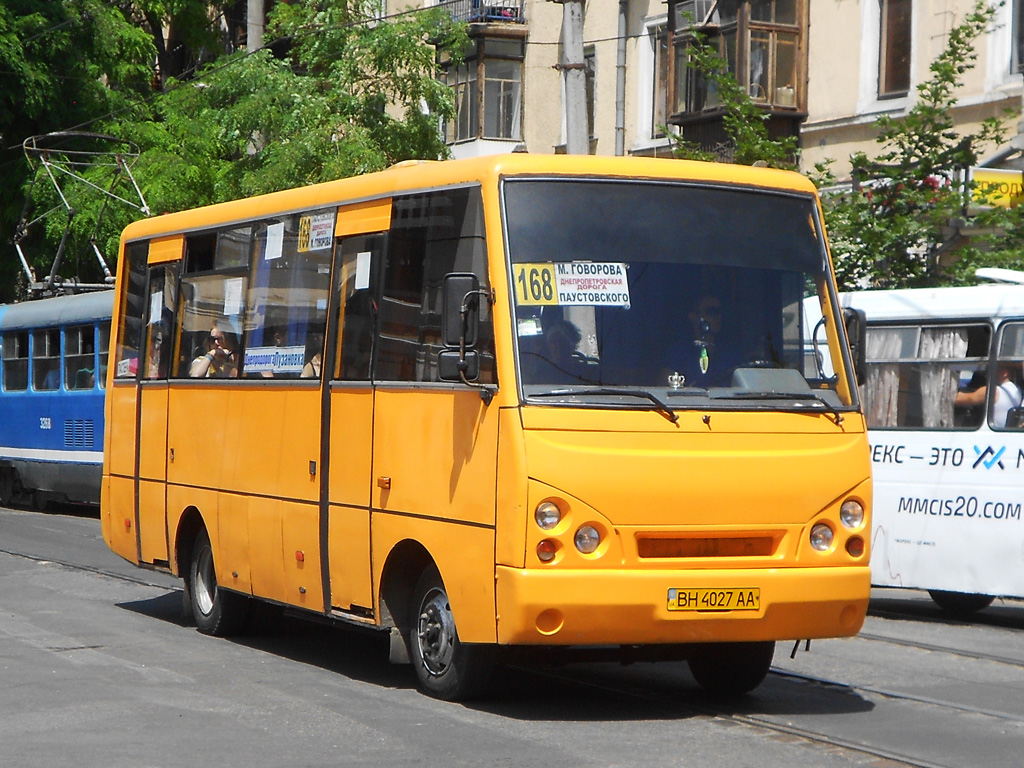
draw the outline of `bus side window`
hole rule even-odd
[[[377,281],[373,276],[383,257],[385,234],[348,237],[339,242],[337,247],[338,279],[340,287],[337,308],[340,319],[340,355],[337,378],[349,381],[368,381],[370,377],[375,325],[377,316]]]
[[[991,403],[990,425],[993,429],[1024,430],[1024,322],[1007,322],[1000,327],[997,348],[996,370],[997,374],[996,388]]]
[[[223,345],[228,354],[226,359],[221,354],[214,369],[205,375],[218,378],[237,377],[243,352],[237,345],[244,316],[249,274],[247,257],[251,244],[251,227],[243,226],[216,232],[197,233],[185,237],[184,268],[177,304],[176,332],[173,376],[187,378],[192,375],[195,362],[211,350],[210,345],[214,333],[231,342]]]
[[[176,306],[179,263],[169,263],[150,267],[148,320],[146,330],[146,364],[143,379],[162,379],[167,377],[170,364],[175,312]]]
[[[320,377],[327,304],[330,287],[330,268],[333,240],[334,210],[321,210],[283,217],[260,223],[256,228],[252,248],[251,282],[244,325],[245,356],[242,376],[247,378],[306,379]]]
[[[461,188],[395,198],[383,274],[373,378],[385,381],[438,381],[436,359],[443,346],[441,342],[442,288],[445,275],[452,272],[472,272],[478,276],[481,291],[489,292],[482,200],[479,188]],[[479,384],[495,383],[492,311],[489,302],[481,301],[479,337],[480,367]]]
[[[142,332],[144,321],[143,314],[146,304],[146,270],[149,246],[148,242],[131,243],[126,247],[121,267],[124,272],[122,279],[128,284],[122,290],[115,353],[115,378],[136,378],[142,342]]]

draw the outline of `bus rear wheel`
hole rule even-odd
[[[446,590],[436,567],[430,566],[420,575],[415,589],[409,626],[410,655],[421,690],[432,697],[450,701],[471,699],[480,695],[487,689],[493,665],[493,647],[484,645],[464,644],[460,641]]]
[[[198,630],[202,633],[214,636],[224,636],[236,633],[242,628],[246,621],[249,605],[248,599],[238,594],[220,589],[217,580],[212,547],[208,533],[203,529],[197,537],[193,549],[188,578],[189,593],[193,616]]]
[[[933,601],[941,608],[950,613],[960,615],[967,615],[975,613],[989,606],[994,600],[994,596],[979,594],[962,593],[949,591],[929,590],[928,592]]]
[[[699,685],[714,696],[737,696],[750,692],[763,682],[771,667],[775,646],[773,640],[764,642],[720,643],[702,644],[694,646],[687,659],[690,670]]]

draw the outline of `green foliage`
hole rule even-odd
[[[151,37],[133,23],[120,6],[107,0],[6,0],[0,4],[0,178],[5,179],[0,188],[0,300],[10,300],[20,266],[11,241],[25,203],[25,193],[34,175],[21,149],[26,137],[84,126],[98,116],[117,111],[150,89],[154,49]],[[48,270],[67,219],[58,212],[45,221],[47,230],[58,232],[55,240],[39,226],[22,245],[37,270]],[[49,209],[55,201],[45,184],[34,186],[43,196],[30,210],[35,217]],[[88,235],[67,249],[75,254],[88,249]],[[89,255],[88,270],[94,261]]]
[[[770,139],[767,128],[770,113],[756,104],[731,72],[716,47],[708,42],[706,35],[696,30],[689,48],[688,68],[696,70],[720,104],[724,129],[733,143],[724,154],[731,154],[731,162],[744,165],[761,164],[776,168],[794,169],[799,138],[792,136]],[[678,158],[712,161],[720,159],[720,155],[706,151],[670,134],[676,143],[675,153]]]
[[[981,249],[977,243],[958,252],[960,266],[947,275],[940,270],[939,256],[964,242],[957,223],[966,217],[972,189],[960,182],[966,170],[978,162],[977,148],[1003,142],[1006,118],[985,119],[977,133],[960,135],[955,128],[952,110],[963,75],[976,64],[975,42],[989,28],[996,10],[983,0],[978,0],[970,13],[949,34],[945,50],[930,64],[930,78],[917,86],[915,103],[904,117],[896,118],[886,115],[876,120],[882,152],[872,160],[862,152],[851,157],[854,175],[860,183],[860,188],[824,196],[823,203],[839,285],[846,290],[861,287],[910,287],[965,280],[970,264],[980,258]],[[994,219],[1007,217],[1005,213],[985,212],[968,223],[977,228],[999,227],[1006,233],[1006,222],[999,224]],[[821,187],[832,187],[835,182],[827,165],[817,167],[816,180]]]
[[[357,0],[299,0],[275,5],[268,24],[269,49],[216,56],[211,10],[232,4],[221,0],[75,0],[43,2],[11,0],[0,6],[0,69],[22,72],[17,86],[0,80],[0,110],[21,91],[46,119],[23,133],[27,136],[90,122],[90,130],[106,132],[142,149],[133,172],[153,213],[163,213],[378,170],[405,159],[446,157],[447,149],[438,130],[438,120],[455,116],[452,91],[436,78],[435,46],[448,48],[457,56],[469,44],[464,28],[441,9],[406,14],[381,22],[379,4]],[[102,224],[95,241],[109,260],[115,254],[120,230],[141,212],[106,200],[92,188],[64,187],[79,216],[72,224],[68,253],[83,280],[95,281],[99,274],[88,242],[102,210]],[[26,56],[34,35],[48,29],[48,47],[73,24],[56,11],[89,6],[96,45],[83,45],[80,35],[70,35],[47,60]],[[182,79],[168,78],[163,92],[151,92],[156,54],[164,66],[164,28],[172,30],[167,39],[183,41],[192,62],[210,61],[193,74],[187,67]],[[47,270],[68,219],[59,209],[23,243],[35,255],[37,267]],[[18,156],[7,161],[22,168],[20,179],[8,192],[11,211],[18,210],[31,175]],[[41,182],[32,188],[34,215],[60,202],[51,186]],[[81,69],[65,91],[54,74],[67,72],[72,49],[83,53]],[[92,183],[105,189],[111,182],[110,169],[96,168],[85,173]],[[19,7],[48,6],[54,17],[17,13]],[[58,103],[81,103],[74,115],[54,109]],[[17,215],[10,215],[1,223],[10,237]],[[4,252],[3,263],[16,268],[15,254]]]
[[[276,5],[267,34],[290,43],[286,57],[277,58],[267,49],[222,58],[187,82],[173,82],[165,95],[154,103],[153,112],[112,128],[144,148],[137,172],[153,211],[165,212],[379,170],[404,159],[445,157],[448,150],[437,129],[438,119],[455,114],[451,90],[435,78],[435,49],[426,40],[461,51],[467,41],[464,30],[440,9],[405,15],[387,22],[376,22],[376,8],[353,0],[309,1]]]

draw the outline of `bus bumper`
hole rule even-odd
[[[853,636],[862,628],[870,593],[869,567],[783,568],[702,571],[658,570],[645,571],[589,570],[545,571],[498,566],[496,575],[497,633],[499,645],[634,645],[801,639]],[[702,590],[759,590],[757,609],[718,611],[669,611],[669,589],[689,590],[694,594]]]

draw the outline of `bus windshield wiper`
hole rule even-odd
[[[651,392],[640,389],[622,389],[602,387],[575,390],[571,389],[560,389],[530,394],[529,397],[587,396],[605,395],[637,397],[646,399],[652,402],[658,411],[673,423],[677,423],[679,418],[673,409]]]
[[[734,392],[713,395],[713,399],[742,400],[784,400],[788,399],[805,400],[813,400],[820,404],[832,417],[837,427],[842,424],[843,418],[839,411],[823,397],[812,391],[806,392]]]

